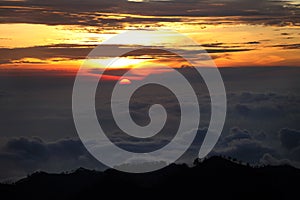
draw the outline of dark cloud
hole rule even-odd
[[[84,147],[80,140],[76,139],[62,139],[57,141],[51,142],[47,142],[38,137],[30,138],[21,137],[17,138],[13,138],[8,140],[6,144],[2,147],[0,155],[1,171],[6,173],[0,173],[0,178],[11,177],[24,176],[37,170],[44,170],[56,172],[59,172],[67,170],[72,170],[80,167],[97,168],[102,167],[87,151]],[[14,166],[12,168],[9,166]]]
[[[300,162],[300,145],[299,145],[291,151],[291,153],[290,158],[299,162]]]
[[[252,138],[248,130],[241,130],[240,128],[236,127],[235,127],[230,130],[230,134],[223,139],[224,141],[222,142],[227,143],[228,143],[234,140],[249,139],[251,139]]]
[[[244,44],[252,44],[250,45],[260,44],[262,42],[256,41],[250,41],[252,42],[247,42]]]
[[[258,103],[264,101],[269,101],[273,99],[275,100],[277,98],[282,98],[277,96],[279,95],[272,93],[258,93],[246,92],[242,92],[239,97],[240,104],[241,103]],[[286,96],[285,96],[285,98],[290,98]]]
[[[300,131],[286,128],[284,128],[279,131],[279,136],[282,146],[290,150],[296,148],[296,147],[300,147]]]
[[[282,35],[286,36],[291,34],[287,33],[281,33],[281,35]]]
[[[298,168],[300,166],[299,163],[297,163],[293,162],[288,159],[278,159],[274,157],[268,153],[266,153],[266,155],[265,153],[261,159],[260,158],[260,163],[264,165],[278,166],[281,165],[288,165],[292,166],[298,164]]]
[[[76,168],[81,166],[94,168],[93,162],[77,139],[61,139],[67,137],[76,138],[76,133],[72,117],[72,90],[74,77],[44,76],[50,72],[44,72],[37,76],[22,76],[16,75],[7,77],[0,73],[0,118],[1,136],[6,137],[8,141],[0,139],[3,147],[0,151],[0,177],[13,176],[22,176],[35,170],[41,169],[49,171],[62,171]],[[247,162],[258,162],[268,154],[278,160],[288,159],[293,163],[299,160],[299,145],[290,144],[290,140],[296,140],[295,132],[299,132],[299,90],[299,68],[273,68],[226,68],[220,69],[227,90],[228,104],[228,111],[224,130],[220,139],[214,150],[216,154],[228,155]],[[136,140],[127,141],[119,138],[120,132],[111,132],[115,141],[127,148],[143,147],[148,151],[155,145],[159,145],[166,142],[165,138],[140,142]],[[210,99],[199,78],[193,81],[199,89],[198,94],[200,101],[201,120],[210,119]],[[139,98],[134,99],[132,106],[137,118],[141,119],[148,114],[147,105],[143,98],[148,99],[155,91],[148,90],[140,94]],[[103,123],[110,125],[111,121],[103,111],[110,104],[100,101],[96,108],[105,118]],[[167,106],[174,114],[178,113],[173,106],[175,102],[162,95],[155,95],[165,100]],[[279,131],[285,139],[285,145],[281,145],[281,140],[277,132],[283,127],[291,127],[286,131]],[[197,154],[197,149],[195,145],[188,153],[193,160]],[[206,129],[198,130],[197,135],[202,136],[206,133]],[[266,108],[271,108],[275,111],[260,114],[266,112]],[[187,78],[194,77],[187,72]],[[206,123],[200,127],[207,127]],[[39,138],[32,138],[35,134]],[[237,126],[242,128],[231,128]],[[276,115],[271,114],[276,111]]]
[[[58,24],[74,24],[100,26],[107,29],[122,28],[124,22],[131,23],[145,23],[169,21],[185,21],[180,18],[172,18],[164,16],[179,16],[202,17],[219,16],[228,18],[226,19],[209,20],[209,23],[225,23],[231,21],[231,23],[241,23],[259,24],[283,26],[286,25],[299,25],[300,20],[299,13],[299,8],[296,4],[292,4],[288,1],[248,0],[235,0],[231,1],[223,0],[208,1],[210,0],[182,1],[177,0],[171,1],[149,1],[141,3],[134,3],[123,0],[109,1],[99,1],[93,0],[83,1],[72,1],[72,3],[66,0],[62,1],[57,0],[49,2],[34,0],[30,0],[22,2],[1,1],[0,5],[4,6],[1,10],[3,23],[40,23],[53,25]],[[136,16],[126,16],[119,19],[105,18],[101,12],[112,13],[127,13],[141,15],[157,16],[158,18],[155,19],[151,17],[145,18],[140,18]]]
[[[27,58],[37,58],[35,59],[45,60],[53,58],[74,59],[84,59],[89,52],[94,48],[93,46],[85,45],[67,45],[62,44],[58,45],[38,46],[33,47],[15,48],[12,49],[8,48],[0,48],[0,61],[3,63],[7,62],[8,63],[23,63],[27,61],[22,61],[22,59]],[[32,63],[31,60],[30,63]]]
[[[271,134],[267,134],[263,131],[251,132],[245,129],[241,129],[237,127],[233,127],[235,128],[231,128],[229,134],[222,135],[214,150],[210,154],[224,155],[232,157],[245,162],[268,165],[291,165],[296,167],[300,167],[300,146],[299,131],[285,128],[279,131],[279,139],[283,147],[279,147],[275,144],[269,143]],[[283,150],[288,148],[288,151]]]
[[[41,137],[46,137],[51,140],[66,136],[75,137],[76,133],[72,117],[72,90],[74,77],[60,77],[53,75],[50,72],[46,71],[37,74],[21,76],[22,72],[16,73],[10,76],[6,77],[1,76],[0,83],[0,92],[1,90],[0,105],[1,110],[0,117],[1,135],[9,136],[34,135]],[[233,126],[241,126],[250,130],[254,127],[275,133],[282,127],[291,127],[295,129],[300,129],[298,121],[300,108],[300,98],[297,94],[299,84],[296,84],[299,79],[299,69],[295,68],[276,69],[272,68],[265,69],[257,68],[247,68],[239,69],[225,68],[227,69],[220,69],[227,89],[228,104],[227,121],[228,129]],[[185,74],[199,89],[198,95],[200,100],[201,122],[206,123],[210,118],[210,98],[205,87],[199,78],[194,76],[191,71]],[[145,99],[150,98],[154,91],[147,90],[138,97],[133,100],[132,105],[135,118],[143,119],[147,119],[147,105],[145,105]],[[154,90],[160,94],[156,95],[158,102],[165,102],[166,108],[172,110],[171,114],[179,114],[176,106],[176,102],[172,101],[160,91]],[[108,102],[97,101],[97,113],[100,112],[102,117],[106,124],[111,124],[107,115],[102,111],[109,106]],[[240,92],[246,88],[254,91],[250,92]],[[262,91],[274,91],[272,92],[260,92]],[[202,127],[207,126],[203,123]],[[106,84],[103,89],[106,90]],[[260,74],[265,76],[259,77]]]
[[[293,44],[285,44],[275,45],[272,47],[277,47],[285,49],[300,49],[300,43],[297,43]]]
[[[34,138],[33,140],[29,140],[26,138],[16,138],[7,142],[6,147],[5,145],[4,150],[10,153],[14,154],[18,154],[18,156],[23,157],[24,160],[41,161],[39,162],[44,161],[48,159],[49,154],[48,149],[40,138]]]
[[[55,45],[51,45],[39,46],[16,48],[0,48],[0,64],[6,64],[10,63],[19,64],[30,63],[39,64],[48,63],[50,58],[51,62],[67,60],[85,59],[90,52],[97,46],[93,45],[64,44],[63,44],[59,44]],[[124,45],[101,45],[97,50],[97,58],[101,58],[114,57],[124,50],[125,47],[129,52],[120,57],[136,57],[144,59],[149,59],[149,56],[154,59],[161,58],[166,58],[170,59],[179,57],[176,54],[163,50],[152,47],[146,46]],[[252,49],[238,48],[211,48],[204,50],[205,49],[193,50],[186,50],[182,49],[180,50],[176,49],[176,51],[191,58],[198,57],[203,54],[203,60],[212,58],[205,56],[205,52],[212,53],[225,53],[234,52],[249,51]],[[34,60],[26,60],[26,58],[32,58],[39,59],[38,61]],[[135,48],[139,48],[138,50],[134,50]]]
[[[288,110],[283,110],[280,106],[272,105],[254,106],[256,105],[249,106],[241,104],[237,104],[235,107],[237,113],[243,116],[248,117],[259,119],[264,118],[276,118],[280,116],[284,116],[288,114],[287,111]]]
[[[245,162],[256,163],[257,163],[262,156],[267,153],[269,153],[273,155],[276,154],[276,151],[262,142],[264,140],[259,140],[258,138],[262,139],[261,138],[261,134],[263,133],[252,133],[249,131],[244,129],[244,130],[237,127],[235,127],[231,129],[229,134],[224,137],[223,136],[217,144],[215,149],[212,153],[212,154],[216,154],[230,156],[237,159]]]
[[[44,170],[52,172],[58,172],[75,169],[75,168],[82,167],[97,169],[104,169],[104,166],[100,165],[86,150],[78,139],[63,139],[52,142],[47,142],[37,137],[30,138],[21,137],[8,139],[2,148],[0,154],[1,170],[0,177],[1,179],[9,177],[20,177],[37,170]],[[269,146],[264,143],[265,137],[265,133],[261,132],[252,132],[234,126],[226,136],[222,136],[211,154],[212,155],[224,155],[232,157],[244,162],[248,162],[257,164],[272,165],[281,165],[285,164],[292,165],[296,167],[300,167],[299,162],[299,146],[293,149],[292,154],[284,155],[280,155],[280,149],[273,146]],[[190,163],[196,156],[208,129],[198,129],[196,139],[191,147],[178,162],[183,162]],[[124,143],[124,137],[116,132],[113,136],[116,143],[121,143],[124,145],[136,145],[137,141],[133,141]],[[149,141],[149,142],[141,144],[144,148],[151,148],[160,141]]]
[[[248,106],[241,104],[237,104],[236,107],[237,112],[242,115],[248,115],[251,111],[251,110]]]
[[[296,93],[284,94],[268,92],[264,93],[246,92],[230,94],[228,96],[229,105],[228,112],[230,115],[231,113],[235,116],[242,116],[246,119],[252,120],[263,120],[261,119],[269,120],[273,120],[281,118],[288,118],[295,115],[299,112],[300,105],[299,98],[300,98]],[[285,103],[289,101],[289,104]]]

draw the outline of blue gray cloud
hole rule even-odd
[[[104,167],[89,154],[79,139],[63,139],[51,142],[47,142],[40,138],[36,137],[29,138],[25,137],[10,138],[1,148],[0,159],[1,166],[0,170],[4,173],[0,173],[0,179],[9,178],[19,178],[35,171],[42,170],[53,172],[62,172],[68,170],[72,170],[83,167],[94,169],[104,169]]]

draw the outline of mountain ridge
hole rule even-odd
[[[181,194],[188,196],[197,193],[203,197],[239,199],[267,198],[278,199],[287,199],[297,195],[297,182],[300,177],[300,170],[287,165],[279,166],[271,166],[253,167],[240,164],[224,158],[215,156],[201,161],[197,160],[194,166],[190,167],[184,164],[172,164],[158,171],[141,174],[131,174],[118,171],[114,169],[109,169],[102,172],[81,168],[69,173],[54,174],[43,172],[37,172],[12,184],[0,184],[0,194],[11,199],[29,198],[34,199],[80,199],[88,197],[94,197],[98,195],[117,197],[130,197],[143,195],[149,197],[157,195],[173,197],[177,197]]]

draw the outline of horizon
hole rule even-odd
[[[300,161],[300,0],[110,0],[54,0],[50,2],[39,0],[0,0],[0,180],[26,176],[38,170],[58,173],[80,167],[99,170],[119,166],[121,171],[140,173],[158,170],[163,166],[150,166],[138,169],[130,169],[124,164],[163,160],[167,164],[180,163],[192,164],[194,159],[222,155],[240,160],[251,165],[279,165],[285,162],[299,170]]]

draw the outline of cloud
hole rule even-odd
[[[293,163],[288,159],[278,159],[274,157],[268,153],[266,153],[266,155],[265,153],[261,159],[260,158],[260,163],[264,165],[278,166],[283,165],[289,165],[291,166],[296,164],[294,163]],[[299,162],[298,164],[300,164]]]
[[[6,151],[14,154],[15,153],[17,154],[25,160],[43,161],[48,159],[49,153],[47,148],[41,139],[37,138],[32,139],[34,140],[29,140],[26,138],[16,138],[7,142],[6,146],[4,148]]]
[[[300,147],[300,131],[286,128],[284,128],[279,131],[279,136],[281,143],[283,147],[289,150],[293,149],[297,147]]]
[[[9,138],[7,142],[0,141],[5,145],[0,151],[0,177],[9,176],[22,176],[35,170],[41,169],[49,171],[62,171],[76,168],[80,166],[94,168],[93,161],[77,139],[60,139],[67,137],[76,137],[76,132],[72,118],[71,97],[74,77],[64,78],[42,76],[23,76],[1,77],[0,82],[0,116],[1,136]],[[290,127],[288,134],[280,130],[285,138],[290,138],[291,132],[299,131],[299,107],[298,84],[294,84],[299,80],[298,73],[298,68],[232,68],[220,69],[227,89],[228,103],[228,113],[224,130],[220,139],[213,152],[228,155],[244,161],[257,162],[267,154],[279,160],[287,159],[292,162],[299,161],[299,146],[285,142],[285,146],[281,145],[281,140],[277,132],[284,127]],[[198,94],[201,108],[201,124],[204,118],[210,119],[209,96],[198,78],[194,80],[199,90]],[[136,146],[140,147],[144,146],[146,151],[153,149],[153,145],[162,145],[166,140],[150,140],[144,143],[135,141],[118,140],[119,133],[111,132],[116,142],[134,150]],[[133,101],[133,110],[140,114],[147,115],[145,102],[143,98],[149,99],[146,94],[148,90]],[[260,115],[264,107],[278,110],[284,115]],[[165,98],[167,106],[175,113],[174,102],[167,97],[156,95],[160,98]],[[250,110],[251,115],[237,112],[237,105],[241,105]],[[96,110],[105,108],[110,105],[103,101],[97,101]],[[193,150],[188,153],[193,160],[197,156],[196,146],[192,146]],[[111,119],[106,118],[106,114],[100,111],[104,116],[103,124],[111,125]],[[206,130],[198,130],[197,135],[202,135]],[[30,138],[35,134],[39,138]],[[243,92],[246,88],[249,92]],[[148,93],[150,97],[154,93]],[[188,72],[186,76],[190,78]],[[169,126],[174,127],[174,123]],[[292,136],[294,140],[297,138]]]
[[[8,140],[6,144],[2,147],[0,155],[1,171],[0,175],[0,179],[10,177],[17,177],[24,176],[37,170],[43,170],[55,172],[62,172],[62,171],[75,169],[81,167],[93,168],[98,169],[103,169],[103,166],[98,163],[87,151],[82,144],[80,140],[76,139],[62,139],[57,141],[51,142],[46,142],[40,138],[36,137],[30,138],[20,137],[18,138],[12,138]]]
[[[16,2],[2,1],[0,5],[5,6],[1,9],[2,17],[2,22],[11,23],[41,23],[54,25],[57,24],[67,24],[101,26],[110,29],[113,27],[122,27],[122,23],[139,23],[171,21],[182,21],[189,20],[184,17],[227,17],[226,22],[227,24],[230,20],[234,23],[260,24],[281,26],[290,25],[299,25],[299,6],[289,1],[249,0],[234,0],[230,1],[224,0],[217,0],[213,1],[205,0],[183,1],[179,0],[167,1],[145,1],[140,3],[136,3],[123,0],[107,1],[99,0],[77,1],[72,1],[72,4],[66,0],[60,1],[58,0],[47,2],[36,0],[29,0],[22,2]],[[118,18],[105,18],[103,13],[119,13],[149,16],[150,17],[143,18],[136,16],[125,16]],[[225,19],[218,19],[216,20],[211,20],[210,23],[220,24]],[[17,10],[18,15],[15,15],[11,10]],[[165,17],[167,16],[180,16],[180,18]],[[156,19],[150,16],[158,16]]]
[[[0,161],[2,165],[0,167],[0,179],[11,177],[19,178],[37,170],[43,170],[51,172],[60,172],[75,169],[81,167],[96,169],[104,169],[104,166],[100,165],[86,150],[79,139],[63,139],[52,142],[47,142],[37,137],[28,138],[22,137],[8,139],[2,147],[0,155]],[[299,154],[300,150],[299,146],[295,147],[291,153],[285,155],[276,147],[266,145],[265,141],[266,137],[264,132],[252,132],[234,126],[227,135],[221,137],[218,143],[211,154],[224,155],[232,157],[245,162],[256,163],[267,165],[279,165],[288,164],[296,167],[300,167],[299,162]],[[197,154],[207,130],[208,129],[198,129],[196,138],[191,147],[178,162],[191,163]],[[160,141],[155,140],[141,143],[135,141],[123,141],[124,135],[116,134],[112,134],[116,143],[132,146],[133,145],[140,145],[149,150]],[[142,160],[132,158],[128,160],[124,166],[131,166],[131,162],[135,163]],[[150,165],[154,164],[163,165],[158,159],[156,163],[149,162]],[[184,137],[183,140],[178,140],[178,145],[184,145]],[[286,133],[286,131],[281,130],[279,134]],[[176,152],[176,149],[171,150]]]
[[[229,134],[221,135],[221,137],[215,148],[211,153],[211,155],[225,155],[245,162],[249,162],[255,164],[272,165],[276,166],[279,165],[289,165],[300,168],[300,146],[299,131],[291,129],[284,128],[279,130],[279,139],[282,146],[277,146],[276,143],[270,143],[270,138],[271,134],[267,135],[264,131],[252,132],[246,129],[242,129],[235,127],[231,128]],[[288,151],[283,150],[288,148]]]
[[[85,59],[88,54],[95,48],[98,46],[94,45],[65,44],[64,44],[57,44],[53,45],[49,45],[28,47],[16,48],[0,48],[0,64],[17,63],[17,64],[22,63],[43,63],[68,60],[72,60]],[[173,57],[176,58],[180,58],[176,54],[159,49],[156,47],[136,45],[115,45],[102,45],[98,47],[96,55],[102,58],[106,58],[113,57],[113,58],[117,55],[121,54],[120,57],[136,57],[142,59],[150,59],[169,58]],[[205,53],[227,53],[232,52],[251,51],[251,49],[239,48],[223,48],[210,48],[206,50],[201,49],[197,50],[179,49],[174,49],[174,52],[178,52],[191,58],[196,58],[202,55],[202,60],[211,58],[206,56]],[[123,55],[118,52],[122,52],[126,48],[129,52]],[[134,49],[139,48],[138,51]]]
[[[276,97],[276,94],[272,93],[260,93],[246,92],[242,92],[239,97],[240,102],[243,103],[251,103],[258,102],[256,103],[263,101],[267,101],[274,98],[275,95]]]
[[[237,104],[235,107],[236,110],[238,114],[249,117],[254,118],[260,119],[261,118],[275,118],[279,116],[283,116],[287,113],[279,107],[272,105],[254,106],[256,105],[249,106],[241,104]]]
[[[71,60],[74,59],[84,59],[88,54],[94,47],[95,46],[83,45],[73,45],[69,44],[69,45],[60,44],[58,45],[52,45],[40,46],[20,48],[16,48],[12,49],[8,48],[0,48],[0,60],[2,64],[7,63],[12,63],[25,61],[26,62],[24,59],[29,58],[33,59],[34,57],[33,62],[37,59],[42,61],[45,60],[53,58],[59,58]],[[31,61],[27,59],[27,63]]]
[[[292,150],[290,155],[291,159],[295,160],[300,162],[300,145],[297,146],[297,147]]]
[[[284,49],[300,49],[300,43],[296,43],[292,44],[283,44],[271,46],[274,47],[278,47]]]
[[[241,129],[237,127],[231,129],[229,134],[224,137],[222,137],[211,154],[214,154],[230,156],[239,160],[252,163],[257,163],[264,154],[269,153],[273,155],[276,154],[276,151],[262,142],[261,132],[259,133],[250,133],[250,131]]]
[[[228,99],[229,103],[229,107],[228,112],[235,116],[242,116],[249,119],[253,120],[270,119],[274,120],[275,119],[280,119],[277,117],[286,118],[295,115],[300,111],[299,97],[297,93],[286,94],[269,92],[264,93],[246,92],[230,94],[229,95]],[[288,104],[285,102],[289,102]]]
[[[240,128],[236,127],[235,127],[230,130],[230,134],[226,136],[223,140],[224,143],[228,143],[234,140],[251,139],[251,136],[248,130],[241,130]]]

